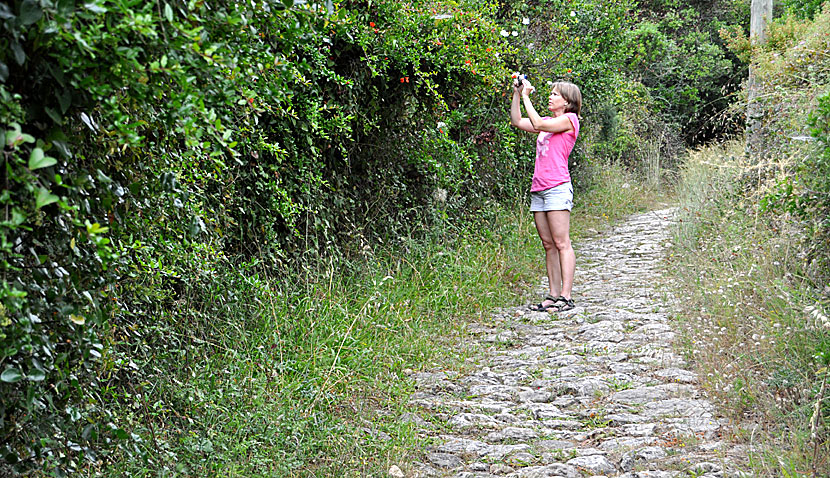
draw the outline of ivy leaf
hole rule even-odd
[[[42,17],[42,10],[37,0],[24,0],[21,6],[20,14],[18,18],[21,25],[23,26],[27,26],[37,22]]]
[[[27,378],[32,381],[36,381],[37,382],[42,381],[46,378],[46,374],[45,371],[37,369],[33,369],[27,376]]]
[[[93,2],[89,2],[84,4],[84,7],[89,10],[95,13],[102,14],[107,12],[108,10],[104,7],[100,5],[99,5],[97,1]]]
[[[63,124],[63,119],[62,119],[60,114],[57,113],[53,108],[49,107],[45,107],[44,109],[47,114],[56,124],[61,125]]]
[[[56,159],[45,155],[42,149],[37,147],[32,150],[29,158],[28,167],[30,170],[34,170],[51,166],[57,163]]]
[[[41,187],[38,191],[36,199],[36,209],[40,209],[40,208],[58,201],[59,197],[53,194],[48,190]]]
[[[72,96],[70,90],[65,89],[60,93],[56,93],[57,98],[60,106],[61,113],[66,114],[72,102]]]
[[[13,368],[7,368],[0,376],[0,380],[7,383],[15,383],[21,380],[23,376],[19,369]]]
[[[16,39],[11,42],[11,47],[15,60],[19,65],[23,65],[26,59],[26,55],[23,49]]]
[[[73,11],[75,7],[74,0],[58,0],[57,5],[57,10],[59,14],[65,16],[69,15]]]

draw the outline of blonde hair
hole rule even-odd
[[[581,92],[578,86],[570,82],[564,81],[558,81],[553,84],[553,88],[557,90],[560,95],[567,101],[566,112],[570,112],[574,113],[578,116],[580,116],[582,104],[582,97]]]

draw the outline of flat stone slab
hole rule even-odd
[[[654,386],[625,390],[616,393],[610,398],[613,402],[629,404],[643,404],[653,402],[657,400],[663,400],[683,395],[691,395],[695,390],[691,387],[674,384],[663,384]]]
[[[575,467],[580,470],[584,470],[594,475],[608,475],[616,473],[616,468],[614,464],[603,455],[588,455],[575,458],[568,461],[567,464]]]

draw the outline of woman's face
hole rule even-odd
[[[566,104],[567,106],[567,102],[560,94],[555,87],[549,97],[549,101],[548,108],[550,111],[554,111],[558,109],[562,109],[564,111]]]

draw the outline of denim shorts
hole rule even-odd
[[[531,192],[531,197],[530,212],[542,211],[571,210],[573,206],[573,188],[571,182],[566,182],[555,187],[540,191]]]

